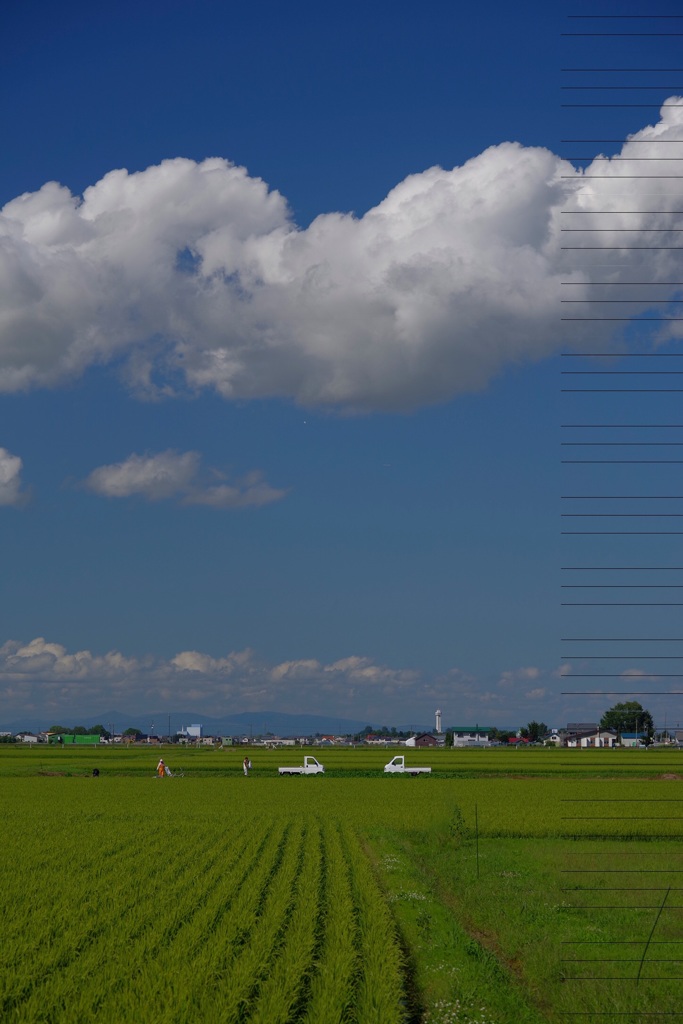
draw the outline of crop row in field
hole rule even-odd
[[[128,814],[119,781],[115,802],[107,799],[109,813],[104,812],[93,787],[74,804],[52,801],[52,811],[15,802],[6,819],[9,840],[0,872],[6,927],[0,952],[0,1019],[21,1022],[137,1019],[158,1022],[209,1021],[280,1024],[297,1018],[310,1024],[380,1021],[398,1024],[404,1017],[403,957],[390,912],[352,828],[339,820],[282,812],[254,816],[246,804],[225,806],[223,793],[205,794],[203,813],[191,813],[191,805],[152,807],[139,790],[128,794]],[[84,786],[77,780],[38,780],[64,798],[65,787]]]
[[[409,764],[432,767],[432,777],[455,778],[514,775],[560,777],[610,777],[655,776],[663,774],[683,774],[683,749],[661,748],[650,750],[579,750],[535,748],[455,749],[429,749],[409,750],[401,748]],[[95,766],[102,773],[152,777],[160,752],[171,766],[196,776],[209,777],[228,777],[241,775],[245,747],[207,748],[130,746],[126,747],[101,745],[93,748],[62,748],[42,744],[31,748],[0,744],[0,776],[65,775],[91,774]],[[350,748],[333,746],[328,748],[249,749],[255,777],[271,777],[280,765],[301,764],[304,754],[314,752],[325,765],[327,777],[364,777],[381,775],[384,766],[396,752],[397,748],[382,749],[365,746]]]
[[[0,777],[4,832],[0,876],[3,940],[0,950],[0,1020],[69,1022],[83,1019],[194,1022],[199,1019],[270,1024],[422,1024],[562,1021],[578,1006],[619,1008],[626,1024],[634,1007],[675,1005],[677,964],[683,954],[680,796],[678,778],[439,777],[426,779],[330,777],[293,780],[187,772],[186,778],[159,783],[148,771],[149,752],[143,750],[145,773],[109,771],[98,777]],[[602,950],[611,981],[588,981],[596,951]],[[648,886],[659,894],[638,893],[632,868],[653,873]],[[669,942],[670,966],[655,963],[658,942]],[[666,888],[672,889],[658,922],[648,903],[661,903]],[[625,956],[625,934],[641,942],[633,956]],[[654,922],[653,944],[645,944]]]

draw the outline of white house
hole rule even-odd
[[[490,742],[491,727],[480,727],[476,725],[473,727],[453,727],[453,747],[472,746],[488,746]]]
[[[567,747],[574,748],[611,748],[615,746],[617,739],[617,735],[615,731],[610,729],[598,729],[597,731],[591,732],[579,732],[567,737]]]

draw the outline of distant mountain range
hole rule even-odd
[[[258,711],[215,717],[197,713],[172,713],[170,717],[171,734],[177,733],[181,728],[201,723],[205,735],[256,736],[271,733],[277,736],[308,736],[318,733],[343,735],[358,733],[368,725],[378,728],[391,723],[371,723],[367,719],[354,720],[332,716]],[[63,716],[60,720],[31,715],[12,721],[0,722],[0,730],[15,733],[22,731],[36,732],[46,730],[56,723],[69,729],[79,724],[88,728],[96,724],[101,724],[110,731],[113,727],[117,734],[128,728],[137,728],[144,734],[169,735],[169,712],[130,714],[119,711],[108,711],[96,716]],[[429,731],[429,727],[397,726],[398,731]]]

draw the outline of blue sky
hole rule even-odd
[[[11,4],[0,17],[8,48],[0,73],[5,160],[0,168],[0,449],[3,584],[0,647],[0,718],[97,716],[98,711],[306,711],[385,722],[429,721],[439,705],[447,722],[511,725],[592,717],[611,701],[561,696],[561,612],[561,348],[577,341],[560,322],[558,280],[568,271],[558,226],[568,159],[620,151],[617,144],[570,153],[561,139],[578,131],[618,139],[660,121],[657,105],[676,90],[647,94],[653,109],[561,110],[562,62],[576,58],[566,20],[542,3],[468,10],[432,1],[418,6],[350,3],[335,12],[306,3],[234,9],[204,0],[193,4],[121,3],[114,10],[83,5]],[[626,41],[620,57],[643,59],[643,45],[657,47],[658,66],[676,66],[674,41]],[[611,343],[612,327],[592,325],[579,340],[594,351]],[[596,40],[583,41],[580,60],[605,60]],[[681,130],[674,110],[665,127],[671,140]],[[643,270],[635,254],[615,274]],[[662,257],[657,280],[673,279]]]

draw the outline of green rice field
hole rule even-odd
[[[166,761],[185,777],[159,780],[153,776],[160,749],[147,747],[79,749],[0,747],[0,798],[4,820],[0,873],[3,931],[0,946],[0,1021],[25,1022],[185,1022],[347,1024],[492,1024],[683,1019],[683,751],[447,750],[406,752],[409,763],[432,766],[431,776],[384,777],[382,767],[394,752],[362,748],[321,750],[325,776],[280,778],[277,765],[299,765],[306,750],[250,751],[255,770],[245,779],[240,766],[245,750],[161,748]]]

